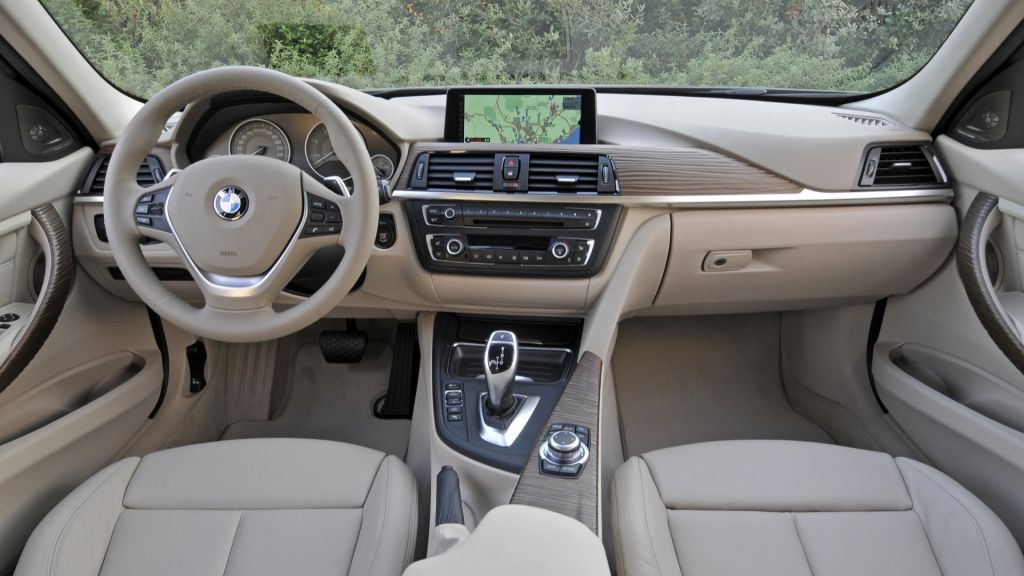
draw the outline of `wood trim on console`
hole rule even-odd
[[[510,503],[543,508],[577,519],[597,535],[598,531],[598,504],[600,499],[598,480],[600,453],[599,439],[600,383],[602,368],[602,359],[590,352],[585,352],[579,361],[541,434],[519,479]],[[573,479],[541,475],[539,451],[541,444],[547,440],[547,431],[552,423],[569,423],[586,426],[590,431],[590,456],[579,478]]]
[[[706,149],[694,147],[665,148],[610,145],[533,145],[457,144],[438,142],[422,142],[412,145],[398,182],[403,186],[407,184],[416,159],[421,153],[460,151],[470,153],[514,152],[529,153],[605,154],[614,162],[623,196],[649,196],[695,194],[704,195],[727,194],[782,194],[799,193],[803,187],[789,180],[731,157]]]

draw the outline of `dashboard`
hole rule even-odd
[[[579,315],[598,305],[604,295],[621,299],[618,304],[663,314],[760,311],[867,302],[909,290],[933,272],[948,254],[957,233],[950,186],[931,147],[931,136],[884,117],[841,108],[723,99],[579,91],[556,95],[554,102],[483,92],[464,92],[454,106],[452,93],[385,97],[313,80],[352,120],[390,194],[382,195],[377,241],[362,280],[349,295],[339,295],[338,315],[405,316],[425,310],[483,313]],[[290,103],[246,92],[199,101],[186,109],[152,152],[168,170],[217,155],[258,154],[286,161],[323,180],[348,177],[313,115]],[[127,299],[136,297],[121,277],[102,233],[102,187],[85,184],[75,214],[75,247],[85,270],[106,289]],[[142,247],[157,276],[185,300],[201,303],[203,298],[169,245],[155,244]],[[318,287],[344,255],[338,250],[315,255],[276,305],[293,306]],[[900,166],[910,163],[915,175],[905,180]],[[102,174],[102,159],[103,149],[90,174]]]

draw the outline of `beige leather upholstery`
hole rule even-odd
[[[604,548],[598,537],[579,521],[549,510],[519,505],[503,505],[490,510],[469,537],[442,553],[412,564],[403,576],[575,576],[609,576],[610,572]]]
[[[1024,576],[1024,557],[1010,533],[992,511],[948,476],[919,462],[880,453],[822,444],[780,441],[731,441],[702,443],[655,451],[629,460],[615,473],[613,488],[613,525],[619,576],[683,575],[890,576]]]
[[[357,446],[317,440],[261,439],[218,442],[184,447],[123,460],[102,470],[72,492],[42,521],[29,540],[16,571],[16,576],[107,575],[281,575],[399,575],[412,560],[416,527],[416,484],[410,471],[398,458]]]

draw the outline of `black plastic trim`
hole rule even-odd
[[[162,376],[161,389],[156,404],[147,418],[153,419],[161,407],[165,399],[167,393],[169,382],[169,358],[168,347],[165,333],[160,316],[147,306],[147,312],[156,344],[161,355]]]
[[[431,356],[433,364],[431,390],[436,432],[444,443],[456,451],[479,462],[513,473],[522,473],[538,439],[547,429],[547,422],[571,375],[565,377],[559,382],[540,383],[516,382],[514,393],[541,396],[541,401],[526,427],[512,447],[503,448],[492,445],[479,438],[475,412],[476,402],[464,401],[464,419],[460,422],[446,422],[444,404],[445,382],[461,382],[466,400],[487,388],[482,380],[449,377],[447,364],[449,348],[457,341],[480,341],[482,333],[494,329],[508,329],[523,335],[519,345],[531,341],[536,332],[557,339],[544,344],[571,349],[574,360],[578,352],[583,323],[580,319],[539,319],[460,315],[449,313],[439,313],[435,320],[433,335],[434,341]],[[552,330],[557,325],[562,331]]]
[[[407,200],[405,211],[409,222],[418,259],[425,270],[448,273],[485,276],[585,278],[598,274],[605,264],[618,229],[621,207],[616,205],[601,205],[602,215],[596,229],[523,228],[494,226],[478,227],[446,226],[428,226],[423,218],[423,207],[428,204],[445,204],[472,205],[472,202],[432,201]],[[432,259],[426,241],[427,234],[439,235],[490,236],[516,238],[526,241],[543,239],[546,251],[547,240],[555,238],[570,238],[594,240],[595,246],[587,264],[579,266],[529,266],[473,264],[469,262],[441,261]],[[565,205],[543,204],[548,208],[566,208],[595,209],[591,206],[573,204],[575,195],[565,194]],[[527,209],[533,205],[516,204],[510,206]],[[493,204],[497,207],[508,205]]]
[[[878,341],[883,323],[885,311],[887,306],[887,299],[883,299],[876,302],[874,308],[868,333],[866,355],[867,373],[870,386],[875,399],[884,414],[890,413],[881,398],[877,388],[873,367],[874,348]]]
[[[1024,22],[1020,22],[1000,46],[979,69],[955,98],[940,120],[933,132],[933,136],[948,134],[955,138],[955,124],[961,115],[980,94],[991,79],[1023,58],[1022,49],[1024,45]],[[971,146],[970,140],[963,144]]]

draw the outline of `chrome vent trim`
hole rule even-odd
[[[871,146],[867,149],[861,168],[859,186],[867,188],[885,188],[889,189],[910,188],[945,185],[948,181],[945,173],[935,153],[929,145],[916,143],[897,143]]]

